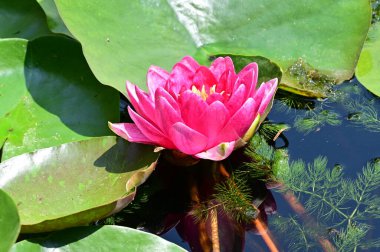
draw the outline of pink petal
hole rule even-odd
[[[153,96],[155,92],[158,87],[164,87],[169,77],[169,73],[165,70],[159,67],[155,66],[151,66],[148,71],[147,76],[147,85],[151,96]]]
[[[194,73],[200,66],[196,60],[195,60],[190,56],[186,56],[178,63],[181,63],[186,66]]]
[[[226,108],[227,107],[229,111],[231,116],[235,114],[236,112],[246,100],[246,87],[244,84],[240,84],[240,85],[232,94],[230,98],[226,104]]]
[[[209,95],[206,100],[207,103],[210,104],[215,103],[213,102],[219,101],[223,103],[224,103],[225,99],[225,96],[219,93],[214,93],[210,95]]]
[[[246,132],[247,131],[254,120],[256,116],[258,107],[260,105],[252,98],[248,98],[241,108],[233,115],[225,127],[226,127],[225,131],[224,132],[230,129],[235,131],[237,135],[241,138]]]
[[[150,96],[137,87],[136,86],[135,93],[138,99],[138,104],[134,105],[135,110],[141,115],[152,123],[154,123],[155,119],[155,115],[156,111],[154,103]]]
[[[204,66],[200,66],[197,70],[193,78],[192,83],[200,90],[201,90],[203,85],[206,87],[206,91],[209,91],[209,88],[216,84],[217,84],[217,82],[212,72],[208,68]]]
[[[168,148],[173,148],[174,146],[164,135],[162,132],[144,118],[139,115],[129,107],[128,106],[128,110],[129,114],[139,130],[149,139],[156,144],[163,147]]]
[[[156,100],[157,115],[157,119],[159,126],[160,124],[161,131],[165,133],[167,136],[172,125],[178,122],[182,122],[182,119],[181,119],[179,110],[174,109],[168,101],[163,96],[159,96]],[[177,103],[176,106],[178,107]]]
[[[192,129],[186,125],[180,122],[175,123],[177,124],[172,125],[170,132],[170,135],[171,139],[177,148],[182,152],[189,155],[193,155],[200,152],[204,150],[207,144],[207,137],[196,131]]]
[[[220,93],[220,92],[224,91],[226,93],[230,94],[232,91],[235,84],[238,80],[238,76],[233,72],[229,71],[225,71],[221,76],[219,80],[219,82],[216,88],[216,92]]]
[[[219,57],[215,60],[214,60],[210,67],[211,72],[213,73],[218,82],[221,76],[224,72],[229,71],[235,73],[234,66],[232,61],[230,57],[224,57],[226,58],[220,57]]]
[[[157,89],[155,95],[155,100],[156,100],[160,97],[164,97],[169,103],[176,111],[180,112],[179,109],[178,103],[174,97],[163,88],[161,88],[161,87]]]
[[[192,80],[194,75],[196,71],[199,67],[199,65],[192,57],[188,56],[185,56],[179,63],[175,64],[171,72],[167,85],[167,89],[171,89],[177,93],[179,93],[182,87],[185,86],[188,90],[192,84]]]
[[[184,92],[179,96],[179,103],[181,114],[181,116],[185,124],[189,126],[191,128],[195,128],[200,122],[199,120],[201,116],[207,108],[208,104],[200,97],[196,94],[189,90]]]
[[[234,149],[235,145],[235,141],[231,141],[233,142],[225,142],[218,145],[203,152],[196,154],[195,156],[202,159],[207,159],[215,161],[220,161],[226,158],[231,154]]]
[[[251,96],[253,94],[256,89],[257,82],[258,76],[258,67],[257,63],[253,62],[244,67],[239,73],[238,75],[240,80],[240,83],[244,83],[247,87],[248,92]]]
[[[269,81],[262,85],[262,86],[265,85],[266,86],[264,96],[259,107],[258,111],[262,116],[268,105],[272,100],[276,91],[277,87],[277,82],[278,82],[277,78],[276,78]]]
[[[130,142],[134,142],[148,144],[153,144],[153,142],[144,135],[138,128],[135,124],[131,123],[114,123],[109,122],[108,124],[110,129],[117,135],[129,141]]]
[[[138,107],[139,100],[136,94],[136,86],[130,82],[128,81],[126,81],[126,88],[129,100],[133,106],[136,110],[139,110],[139,108],[136,109],[136,107]]]
[[[226,108],[222,102],[216,101],[209,106],[204,112],[202,116],[201,116],[199,120],[199,124],[194,129],[198,131],[204,135],[208,137],[208,141],[207,148],[214,146],[218,143],[222,142],[222,140],[218,140],[224,136],[219,134],[227,122],[229,118],[229,112]]]

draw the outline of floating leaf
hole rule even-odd
[[[92,139],[39,150],[33,153],[29,153],[14,157],[0,164],[0,187],[10,195],[15,201],[19,210],[23,232],[40,232],[61,229],[72,226],[84,225],[101,218],[115,210],[119,210],[134,198],[134,188],[144,181],[154,168],[154,163],[158,156],[150,146],[134,144],[110,136]]]
[[[54,146],[69,142],[87,139],[91,137],[109,135],[110,131],[107,126],[107,121],[118,121],[119,113],[119,93],[111,88],[103,86],[95,79],[82,55],[79,43],[69,38],[53,36],[39,38],[30,42],[20,39],[0,40],[0,146],[4,143],[2,160],[8,159],[13,156],[43,148]]]
[[[46,17],[44,13],[40,7],[35,0],[20,0],[16,1],[10,0],[2,0],[0,4],[0,38],[20,38],[31,39],[36,38],[40,36],[46,35],[51,33],[48,28],[46,22]]]
[[[16,240],[18,236],[20,229],[20,220],[15,203],[13,201],[4,191],[0,189],[0,235],[1,239],[0,246],[0,251],[8,251]]]
[[[58,11],[54,2],[54,0],[37,0],[41,7],[44,11],[47,17],[47,23],[50,30],[56,33],[61,33],[65,34],[69,36],[73,36],[71,34],[66,27],[61,18],[59,15]]]
[[[367,39],[364,45],[364,47],[360,56],[356,71],[356,75],[359,81],[370,91],[375,95],[380,96],[380,23],[376,23],[376,24],[372,26]]]
[[[45,238],[25,240],[14,245],[11,251],[14,252],[36,252],[49,251],[53,250],[70,252],[79,251],[111,251],[115,252],[134,251],[187,251],[180,247],[161,238],[155,235],[126,227],[114,226],[103,226],[99,227],[92,226],[88,227],[80,227],[59,231]]]
[[[215,1],[181,1],[177,0],[165,1],[161,0],[122,2],[109,2],[89,0],[82,1],[66,0],[55,0],[59,11],[68,28],[83,46],[85,55],[94,73],[101,82],[115,87],[124,93],[124,85],[126,78],[144,88],[146,70],[152,63],[168,69],[184,55],[198,55],[197,59],[207,61],[207,57],[218,54],[226,54],[250,56],[263,56],[277,63],[284,71],[301,58],[320,73],[329,75],[337,82],[351,78],[371,21],[371,8],[368,0],[325,0],[321,1],[295,0],[285,2],[280,0],[252,0],[248,2],[239,0]],[[296,81],[290,79],[288,86],[297,85]]]

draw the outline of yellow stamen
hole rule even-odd
[[[191,91],[192,89],[192,92],[196,94],[202,98],[204,100],[206,100],[207,99],[209,95],[214,94],[216,91],[216,85],[214,85],[210,88],[209,93],[206,92],[205,85],[202,85],[202,89],[200,90],[196,87],[193,85]]]

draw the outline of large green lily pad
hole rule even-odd
[[[41,8],[35,0],[1,0],[0,5],[0,38],[18,38],[33,39],[43,35],[51,34],[47,25],[46,20],[46,16]]]
[[[75,252],[78,251],[105,251],[122,252],[126,251],[130,252],[135,251],[166,251],[170,252],[179,251],[181,252],[186,250],[155,235],[126,227],[114,226],[93,227],[79,227],[61,231],[53,234],[46,238],[25,240],[14,245],[11,251],[14,252],[41,252],[54,250],[55,251]]]
[[[30,42],[20,39],[6,39],[0,41],[0,145],[4,144],[2,160],[8,159],[13,156],[43,148],[58,145],[69,142],[82,140],[97,136],[111,135],[107,125],[107,121],[119,121],[119,95],[117,91],[98,82],[90,70],[82,54],[79,43],[69,38],[53,36],[39,38]]]
[[[147,68],[152,64],[158,65],[168,69],[184,55],[223,54],[250,56],[262,56],[278,63],[284,72],[300,58],[315,69],[332,77],[338,83],[351,77],[370,24],[371,12],[369,0],[323,0],[319,1],[299,0],[284,1],[280,0],[229,0],[221,2],[208,0],[202,1],[157,0],[143,1],[111,1],[87,0],[80,1],[70,0],[55,0],[62,18],[70,31],[81,43],[84,49],[84,53],[94,73],[101,82],[115,87],[123,92],[126,78],[144,88]],[[290,87],[298,84],[296,79],[283,77],[283,83]],[[204,53],[195,52],[196,47]]]
[[[16,206],[12,199],[2,190],[0,188],[0,235],[1,239],[0,246],[0,251],[8,252],[9,250],[16,240],[18,236],[20,229],[20,220]]]
[[[119,138],[109,136],[65,144],[14,157],[0,164],[0,187],[13,198],[19,210],[23,232],[41,232],[61,229],[72,226],[85,225],[123,207],[133,199],[135,193],[134,188],[144,181],[153,170],[158,156],[150,146],[129,143]]]
[[[372,27],[368,35],[368,37],[364,45],[364,47],[360,56],[356,71],[356,75],[359,81],[370,91],[376,95],[380,97],[380,23],[375,23]]]

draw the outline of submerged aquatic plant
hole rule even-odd
[[[150,93],[146,93],[127,81],[127,89],[130,100],[136,111],[128,108],[129,114],[135,123],[110,123],[110,127],[115,133],[131,142],[135,142],[155,145],[163,148],[175,150],[201,159],[222,160],[229,156],[233,150],[243,145],[250,138],[269,111],[277,85],[277,79],[273,79],[263,84],[257,88],[258,68],[257,63],[251,63],[246,66],[236,75],[232,60],[228,57],[215,59],[210,68],[200,65],[192,58],[187,56],[174,66],[170,73],[156,66],[150,68],[147,75],[147,83]]]
[[[376,109],[374,106],[373,102],[366,100],[361,99],[363,100],[358,101],[354,101],[348,102],[345,106],[349,113],[347,117],[348,120],[352,122],[355,126],[365,127],[368,131],[375,132],[380,132],[380,118]]]
[[[332,238],[337,251],[354,251],[358,248],[380,247],[380,239],[363,241],[371,227],[363,222],[366,220],[380,218],[380,198],[376,193],[380,186],[380,162],[376,161],[370,162],[354,180],[343,177],[343,168],[337,164],[333,169],[327,169],[327,159],[323,157],[319,157],[315,159],[313,164],[306,164],[300,160],[293,162],[288,170],[284,170],[277,178],[283,182],[282,192],[289,191],[295,194],[300,201],[304,202],[305,208],[309,214],[316,216],[319,222],[318,227],[310,227],[307,223],[303,223],[299,216],[279,217],[273,220],[273,224],[280,233],[286,233],[289,238],[289,244],[292,248],[292,251],[306,251],[316,245],[314,237],[316,232],[321,236],[328,238]],[[330,223],[329,227],[324,223]]]
[[[307,134],[315,130],[319,127],[326,125],[336,126],[341,124],[341,120],[339,119],[340,115],[332,111],[326,110],[315,112],[312,110],[306,112],[304,116],[297,116],[295,120],[294,126],[298,131],[303,132]]]

